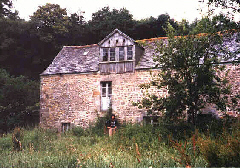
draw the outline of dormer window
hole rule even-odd
[[[142,54],[143,54],[144,50],[134,42],[136,41],[132,39],[128,36],[116,28],[114,31],[107,36],[100,42],[98,43],[99,45],[99,70],[101,74],[121,73],[125,73],[134,72],[135,68],[135,67],[138,63]],[[103,97],[105,92],[104,91],[104,86],[103,89]]]
[[[124,47],[119,47],[119,61],[123,61],[124,59],[125,54],[124,49]]]
[[[122,46],[120,47],[106,47],[102,48],[102,60],[103,62],[108,61],[118,61],[116,60],[121,61],[132,60],[133,58],[133,46],[125,46],[127,47]]]

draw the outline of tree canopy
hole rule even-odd
[[[208,5],[212,5],[216,7],[220,7],[224,9],[228,9],[233,12],[240,12],[240,1],[238,0],[206,0],[208,3]],[[199,1],[202,2],[200,1],[204,2],[204,0]]]
[[[228,51],[224,52],[224,47],[222,44],[222,35],[209,33],[209,34],[200,36],[198,35],[190,35],[179,37],[174,36],[175,32],[170,24],[168,27],[168,39],[167,43],[160,41],[157,46],[155,60],[158,64],[158,68],[162,70],[157,76],[153,77],[152,82],[148,85],[143,85],[144,87],[155,86],[159,89],[164,88],[168,89],[168,97],[159,97],[155,95],[149,95],[143,99],[139,105],[148,109],[150,113],[161,112],[164,116],[175,120],[180,118],[184,118],[187,114],[188,120],[195,124],[197,114],[208,105],[215,105],[217,110],[226,111],[226,106],[233,106],[236,101],[235,97],[230,101],[229,96],[231,93],[231,88],[225,75],[221,78],[219,75],[225,68],[219,64],[221,60],[218,56],[224,53],[228,56]]]
[[[39,101],[39,92],[37,88],[39,87],[39,83],[30,80],[25,77],[21,76],[17,77],[10,76],[6,71],[7,70],[0,69],[0,132],[4,131],[4,132],[9,130],[17,126],[25,126],[29,124],[37,124],[39,121],[38,103]]]
[[[92,14],[92,18],[89,22],[89,27],[91,31],[91,36],[94,41],[94,43],[97,43],[101,41],[107,35],[116,28],[130,35],[134,27],[134,22],[132,14],[130,14],[128,10],[124,8],[119,9],[121,10],[114,9],[111,11],[109,7],[105,7],[100,10]]]
[[[10,9],[12,6],[12,1],[10,0],[0,0],[0,18],[4,16],[6,16],[11,13]]]

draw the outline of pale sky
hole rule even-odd
[[[125,7],[133,16],[136,20],[147,18],[151,16],[156,17],[162,14],[169,13],[170,17],[175,19],[177,21],[181,21],[183,18],[191,22],[195,20],[195,18],[201,19],[204,15],[204,11],[202,15],[198,9],[205,6],[197,1],[199,0],[13,0],[13,4],[15,9],[19,11],[19,16],[27,21],[32,14],[37,10],[39,6],[45,5],[46,3],[59,4],[61,8],[66,8],[68,13],[67,14],[81,12],[79,11],[85,12],[83,15],[86,21],[90,20],[93,13],[101,9],[106,6],[109,6],[112,11],[113,8],[118,9]]]

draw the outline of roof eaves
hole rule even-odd
[[[168,37],[159,37],[155,38],[146,39],[138,40],[134,41],[138,43],[138,42],[142,42],[151,41],[149,42],[160,40],[168,39]]]
[[[47,74],[41,73],[40,76],[46,76],[57,75],[70,74],[83,74],[96,73],[100,71],[98,70],[96,71],[90,71],[78,72],[76,71],[72,72],[58,73],[49,73]]]

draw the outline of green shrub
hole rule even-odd
[[[232,129],[235,130],[231,133],[230,133],[224,130],[219,138],[211,137],[213,136],[204,136],[199,138],[197,142],[198,145],[201,153],[208,163],[209,165],[207,166],[222,167],[222,166],[229,167],[236,167],[240,165],[240,129],[239,131],[240,125],[239,125]]]
[[[39,82],[31,80],[23,76],[15,77],[11,76],[6,70],[0,68],[0,133],[9,131],[13,129],[17,126],[29,126],[36,125],[39,121]]]
[[[78,137],[83,136],[85,135],[84,130],[82,127],[74,127],[73,129],[72,127],[72,131],[73,135]]]
[[[12,139],[10,135],[4,135],[4,136],[0,138],[0,151],[3,152],[4,150],[8,150],[7,151],[12,149]]]

